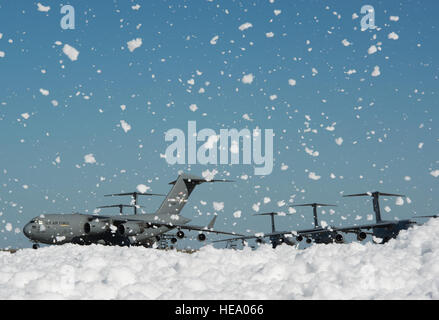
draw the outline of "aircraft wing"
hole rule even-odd
[[[182,223],[175,222],[169,223],[170,222],[152,221],[147,221],[143,219],[137,218],[132,218],[121,216],[104,216],[90,215],[89,220],[99,219],[101,221],[111,221],[112,223],[119,224],[127,222],[137,222],[137,223],[155,227],[167,227],[172,229],[174,228],[199,231],[211,233],[230,235],[239,236],[243,236],[240,234],[217,230],[213,229],[213,225],[216,219],[215,215],[213,219],[207,226],[199,226],[189,225]]]
[[[395,224],[394,222],[379,222],[381,223],[368,224],[355,226],[343,227],[336,227],[331,230],[336,231],[348,233],[351,232],[356,232],[364,229],[368,230],[374,228],[385,228],[391,226]]]
[[[387,227],[395,223],[389,222],[384,222],[377,224],[373,224],[354,226],[338,228],[339,227],[333,227],[321,228],[323,227],[302,230],[267,233],[260,236],[254,235],[245,236],[241,236],[233,238],[224,239],[213,241],[211,242],[219,242],[240,240],[259,239],[277,235],[289,235],[296,236],[300,235],[305,237],[310,236],[317,234],[331,232],[331,231],[336,232],[338,231],[347,233],[352,232],[356,233],[358,231],[364,229],[369,229],[379,227]]]
[[[188,230],[190,231],[192,230],[218,234],[233,235],[237,236],[236,235],[240,236],[241,235],[236,233],[223,231],[217,230],[212,229],[214,228],[209,228],[205,227],[190,225],[180,224],[176,224],[156,223],[151,223],[152,225],[163,226],[171,228],[175,228]]]
[[[211,242],[223,242],[227,241],[244,240],[256,239],[260,239],[273,236],[281,235],[285,235],[289,234],[292,235],[295,233],[290,231],[285,231],[283,232],[266,233],[259,235],[252,235],[244,236],[244,235],[232,238],[217,240]]]

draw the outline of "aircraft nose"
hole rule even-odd
[[[31,223],[28,223],[24,226],[23,231],[24,235],[29,238],[31,233]]]

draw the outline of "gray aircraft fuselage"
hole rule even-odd
[[[155,242],[160,235],[174,229],[166,226],[154,226],[148,225],[148,222],[155,222],[170,223],[175,222],[175,215],[167,214],[156,215],[154,214],[132,215],[115,215],[113,219],[117,220],[130,218],[143,221],[144,223],[139,232],[132,235],[128,233],[121,234],[116,225],[108,221],[107,216],[104,222],[99,220],[99,216],[75,213],[76,214],[46,214],[33,218],[23,229],[24,235],[33,241],[38,243],[51,244],[62,244],[67,243],[88,244],[93,243],[108,244],[131,245],[141,245],[150,246]],[[179,223],[187,223],[191,220],[179,215],[177,218]]]

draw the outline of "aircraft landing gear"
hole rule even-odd
[[[34,249],[38,249],[40,247],[39,244],[36,243],[32,245],[33,250]]]

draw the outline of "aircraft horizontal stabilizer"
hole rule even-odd
[[[112,194],[104,195],[105,197],[114,196],[134,196],[138,195],[149,196],[167,196],[164,194],[160,194],[148,193],[132,192],[130,193],[122,193]]]
[[[203,178],[193,175],[186,174],[182,174],[181,176],[183,179],[183,180],[191,182],[195,184],[207,183],[214,182],[236,182],[232,180],[220,179],[211,179],[211,180]],[[170,184],[175,184],[177,180],[175,180],[169,183]]]
[[[396,194],[384,193],[380,193],[382,192],[378,193],[382,196],[386,196],[401,197],[407,197],[404,195]]]
[[[378,192],[379,191],[375,192],[369,192],[365,193],[357,194],[344,195],[343,197],[353,197],[368,196],[372,197],[381,196],[385,196],[402,197],[407,197],[404,195],[397,194]]]
[[[292,215],[292,214],[277,212],[266,212],[268,213],[253,214],[253,216],[268,216],[272,215],[281,216]]]
[[[309,204],[304,204],[290,205],[290,207],[302,207],[309,206],[313,207],[314,206],[321,207],[330,206],[335,207],[336,205],[329,204],[313,203],[307,203]]]
[[[109,205],[96,207],[99,208],[112,208],[127,207],[135,207],[135,205],[129,205],[122,204],[118,205]],[[143,206],[139,206],[137,207],[141,207]]]
[[[343,197],[352,197],[367,196],[372,196],[372,194],[370,193],[363,193],[361,194],[357,194],[343,195]]]

